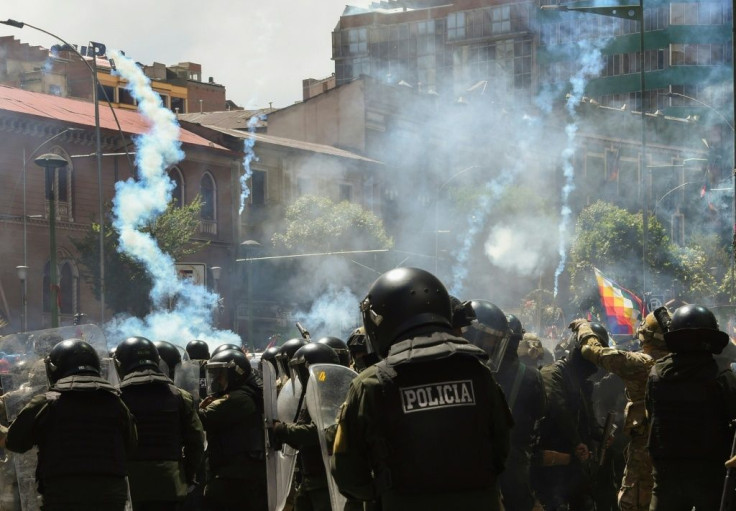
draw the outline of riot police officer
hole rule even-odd
[[[509,330],[509,339],[496,378],[505,395],[513,416],[515,424],[511,432],[511,449],[506,469],[501,476],[500,483],[505,511],[530,511],[535,504],[535,496],[530,483],[530,466],[532,453],[536,448],[539,432],[539,424],[546,412],[547,400],[541,375],[537,369],[526,365],[520,361],[517,352],[519,344],[525,332],[519,319],[513,315],[507,315]],[[479,322],[484,322],[486,309],[481,307],[475,312]]]
[[[372,352],[368,353],[367,341],[364,327],[361,326],[353,330],[347,341],[348,348],[350,352],[353,363],[352,367],[356,372],[360,373],[366,368],[374,364],[378,361],[378,357]]]
[[[326,336],[317,340],[317,343],[326,345],[333,349],[333,351],[339,356],[339,364],[348,367],[351,365],[351,356],[347,344],[342,339],[332,336]]]
[[[212,356],[207,366],[210,395],[200,405],[200,418],[207,434],[207,450],[208,478],[204,492],[205,502],[209,511],[265,511],[267,507],[265,452],[263,425],[263,401],[262,390],[258,386],[249,361],[241,350],[224,350]]]
[[[729,341],[728,335],[720,330],[715,316],[709,309],[698,305],[684,305],[673,313],[668,331],[664,332],[664,341],[672,353],[657,360],[651,370],[646,389],[646,406],[650,419],[649,449],[654,467],[654,484],[650,509],[654,511],[674,511],[695,509],[701,511],[718,509],[725,472],[724,463],[729,457],[732,434],[729,429],[730,422],[736,418],[736,376],[730,371],[720,371],[712,354],[719,354]]]
[[[297,486],[294,498],[294,511],[331,511],[331,506],[326,474],[322,456],[317,428],[308,412],[307,407],[303,406],[295,423],[291,424],[275,421],[273,428],[274,439],[279,443],[286,443],[299,451],[299,459],[301,480]],[[305,390],[309,379],[309,365],[320,363],[340,364],[339,357],[331,347],[326,344],[318,343],[310,343],[304,345],[296,351],[290,362],[292,378],[297,378]]]
[[[360,373],[353,381],[340,414],[334,446],[333,473],[342,495],[362,501],[378,501],[382,510],[473,509],[497,510],[499,506],[497,480],[504,467],[509,447],[509,431],[512,421],[503,393],[485,364],[487,353],[452,333],[452,309],[449,296],[443,284],[432,274],[418,268],[397,268],[382,275],[373,284],[360,306],[367,336],[373,351],[383,360]]]
[[[155,341],[154,344],[159,354],[160,358],[159,363],[163,372],[173,381],[175,376],[176,367],[181,364],[182,360],[181,354],[177,346],[167,341]]]
[[[119,344],[115,353],[115,362],[121,381],[120,387],[123,400],[135,417],[138,430],[138,446],[129,458],[129,483],[134,511],[154,511],[177,510],[187,494],[187,488],[194,484],[196,471],[202,459],[204,450],[204,432],[191,395],[187,392],[174,386],[170,379],[159,370],[159,353],[151,341],[143,337],[130,337]]]
[[[8,430],[5,445],[9,451],[26,452],[34,446],[38,446],[38,465],[36,473],[39,491],[43,498],[43,511],[81,510],[94,511],[122,511],[125,507],[128,491],[126,480],[127,465],[126,458],[134,451],[136,444],[136,431],[133,418],[116,389],[100,376],[100,359],[93,346],[79,339],[67,339],[55,345],[46,358],[46,366],[50,387],[49,392],[35,396],[21,411]]]

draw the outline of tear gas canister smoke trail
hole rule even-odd
[[[240,178],[241,190],[239,214],[242,214],[244,209],[246,200],[250,195],[250,190],[248,187],[248,181],[252,176],[251,162],[259,160],[254,151],[254,146],[256,141],[253,135],[259,121],[265,118],[265,116],[254,115],[249,120],[247,124],[248,132],[252,135],[244,139],[244,151],[245,155],[243,160],[244,172]]]
[[[154,309],[145,319],[116,317],[104,327],[112,344],[130,335],[143,335],[153,340],[166,339],[176,343],[197,338],[215,342],[239,342],[240,338],[231,332],[214,332],[211,323],[211,312],[217,303],[218,296],[199,285],[178,278],[173,259],[159,248],[155,239],[140,229],[164,212],[170,200],[174,184],[168,177],[167,169],[184,158],[179,139],[180,130],[174,113],[163,106],[160,96],[151,89],[150,82],[135,62],[114,49],[109,56],[116,61],[118,74],[127,81],[126,87],[137,101],[139,111],[150,124],[149,132],[135,138],[137,177],[115,183],[116,194],[113,200],[113,225],[120,234],[119,250],[144,265],[153,283],[151,297]],[[176,304],[172,312],[163,307],[174,297]]]
[[[581,102],[586,83],[590,77],[598,75],[602,67],[601,53],[599,46],[601,41],[582,39],[577,42],[576,46],[580,50],[579,59],[581,67],[570,79],[571,90],[566,101],[566,108],[570,117],[570,122],[566,125],[567,145],[563,151],[563,172],[565,180],[561,194],[561,220],[558,228],[559,234],[558,249],[560,260],[554,276],[554,298],[558,293],[559,277],[564,270],[566,263],[566,249],[569,224],[572,211],[569,205],[569,195],[575,189],[574,178],[574,169],[573,162],[575,153],[576,135],[578,130],[576,109]]]

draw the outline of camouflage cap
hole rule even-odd
[[[642,344],[648,343],[657,348],[666,350],[667,348],[662,330],[658,322],[653,313],[649,313],[641,323],[637,331],[638,338]]]
[[[544,354],[543,344],[537,335],[532,333],[524,333],[523,338],[519,343],[517,354],[522,357],[528,357],[537,360],[542,358]]]

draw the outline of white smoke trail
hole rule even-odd
[[[603,63],[601,57],[600,47],[604,44],[597,40],[578,39],[576,45],[579,50],[579,56],[578,60],[581,64],[580,68],[570,79],[571,90],[567,98],[566,107],[571,120],[566,126],[567,144],[562,154],[563,162],[563,173],[565,180],[561,193],[561,219],[558,228],[558,250],[560,261],[554,275],[554,298],[558,293],[559,277],[564,270],[566,263],[566,252],[567,240],[570,218],[572,211],[569,205],[569,195],[575,189],[573,160],[575,153],[576,135],[578,130],[577,123],[577,108],[581,102],[586,84],[590,77],[596,76],[600,73]]]
[[[340,288],[332,285],[313,303],[308,312],[301,311],[294,313],[294,318],[301,323],[311,334],[314,340],[321,337],[330,336],[341,337],[344,341],[346,335],[362,321],[358,312],[359,298],[347,287]]]
[[[148,121],[151,127],[148,133],[135,138],[137,177],[116,183],[116,194],[113,200],[113,225],[120,234],[119,250],[143,264],[152,279],[151,297],[154,309],[145,319],[117,317],[104,327],[111,342],[116,343],[130,335],[142,335],[154,340],[162,339],[183,344],[194,338],[217,342],[225,338],[230,342],[239,338],[231,332],[214,332],[211,323],[211,312],[217,304],[218,296],[186,279],[179,279],[171,256],[161,251],[153,237],[139,230],[160,215],[168,205],[174,185],[165,171],[184,157],[179,140],[179,126],[173,112],[164,107],[160,97],[151,88],[149,80],[135,62],[113,49],[109,56],[116,61],[118,74],[127,81],[126,87],[137,101],[139,111]],[[173,310],[165,309],[172,306]]]
[[[250,190],[248,187],[248,181],[252,176],[251,162],[259,160],[253,149],[256,141],[254,136],[244,139],[244,159],[243,164],[244,168],[244,172],[240,179],[241,189],[239,214],[242,214],[247,199],[250,195]],[[258,122],[264,118],[264,116],[254,115],[249,120],[247,124],[248,132],[253,135],[257,126]]]
[[[468,226],[462,238],[458,240],[461,248],[453,252],[454,262],[452,268],[452,282],[449,287],[450,294],[457,297],[462,296],[465,282],[468,272],[467,264],[471,250],[475,244],[477,237],[482,230],[492,207],[510,184],[513,182],[514,172],[501,172],[499,177],[487,183],[484,192],[479,199],[476,207],[468,218]]]

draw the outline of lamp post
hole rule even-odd
[[[55,169],[69,165],[67,160],[61,156],[53,153],[48,153],[37,157],[34,161],[38,166],[45,169],[47,182],[50,183],[49,212],[50,256],[50,267],[49,271],[50,291],[51,327],[56,329],[59,325],[58,296],[59,289],[58,285],[56,243],[56,208],[55,204],[56,200],[57,188],[55,185]]]
[[[21,282],[21,327],[23,332],[27,331],[27,288],[26,283],[27,281],[28,267],[24,265],[16,267],[18,277]]]
[[[93,99],[95,107],[95,131],[96,141],[99,214],[100,227],[99,238],[100,290],[100,323],[104,323],[105,311],[105,298],[104,291],[105,287],[104,258],[104,227],[105,223],[104,210],[102,172],[102,159],[98,96],[98,89],[99,83],[96,70],[96,61],[98,48],[104,48],[104,46],[97,43],[91,43],[93,50],[92,56],[94,69],[76,48],[57,35],[41,28],[27,23],[11,19],[0,21],[1,24],[21,29],[27,27],[43,33],[59,41],[64,45],[64,49],[71,51],[77,55],[90,71],[93,84]],[[111,105],[112,113],[117,122],[117,117]]]
[[[640,91],[642,99],[641,106],[641,160],[640,164],[641,174],[641,196],[643,223],[642,259],[643,294],[647,293],[647,266],[648,236],[648,206],[650,191],[650,172],[647,167],[646,162],[647,145],[646,132],[646,88],[644,64],[644,37],[645,29],[643,0],[639,0],[639,4],[611,6],[610,7],[578,5],[577,2],[565,5],[544,5],[540,8],[544,10],[575,11],[625,19],[638,19],[639,23],[640,63]]]

